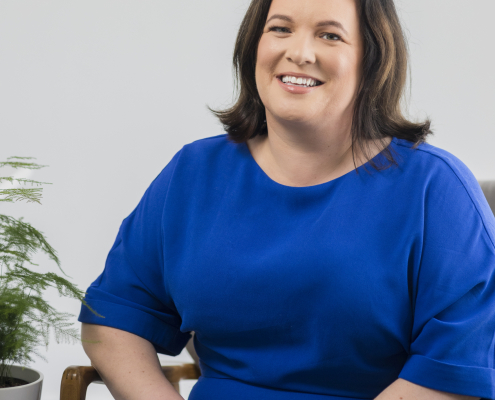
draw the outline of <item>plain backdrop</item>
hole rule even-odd
[[[0,0],[0,162],[12,156],[35,157],[33,161],[48,167],[34,171],[2,168],[0,176],[24,177],[53,184],[44,186],[42,204],[22,202],[0,204],[0,213],[23,218],[43,233],[57,252],[66,276],[43,253],[36,256],[33,271],[58,273],[85,290],[101,272],[122,220],[133,210],[152,181],[182,146],[195,140],[224,133],[223,128],[205,106],[224,107],[233,104],[233,87],[231,58],[238,27],[249,4],[249,0],[189,0],[185,1],[155,0]],[[495,179],[495,108],[494,47],[493,43],[495,4],[492,0],[397,0],[396,4],[409,41],[412,85],[408,84],[409,116],[413,119],[432,118],[434,133],[428,143],[450,152],[462,160],[479,180]],[[62,373],[70,365],[91,365],[80,343],[57,343],[52,331],[50,345],[38,349],[48,362],[35,357],[30,366],[44,373],[42,400],[58,400]],[[59,311],[71,313],[73,326],[80,329],[77,319],[81,304],[76,300],[59,296],[55,290],[48,289],[43,297]],[[104,385],[90,385],[87,400],[113,399]],[[162,363],[193,362],[185,350],[177,357],[159,356]],[[186,398],[195,380],[181,383],[182,395]],[[0,188],[14,187],[6,182]]]

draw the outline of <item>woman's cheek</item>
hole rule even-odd
[[[267,37],[262,37],[259,44],[257,55],[257,61],[262,69],[266,70],[270,68],[270,64],[274,62],[275,58],[275,54],[279,51],[278,46],[274,41]]]
[[[347,55],[340,52],[333,52],[331,57],[326,60],[325,64],[327,68],[330,79],[343,79],[348,76],[350,72],[354,72],[354,66],[352,62]]]

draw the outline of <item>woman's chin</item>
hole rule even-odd
[[[313,119],[306,113],[302,112],[302,110],[298,110],[293,112],[285,112],[274,115],[275,118],[281,123],[297,124],[304,125],[311,125],[315,123],[314,117]]]

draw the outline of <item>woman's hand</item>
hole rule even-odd
[[[476,397],[461,395],[430,389],[413,383],[400,378],[390,385],[375,398],[375,400],[396,400],[400,399],[405,400],[480,400],[480,398]]]

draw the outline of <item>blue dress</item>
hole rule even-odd
[[[371,400],[399,377],[431,389],[495,400],[495,219],[475,177],[463,162],[448,152],[426,143],[414,149],[410,141],[394,138],[389,146],[399,164],[377,172],[368,163],[332,181],[308,187],[290,187],[275,182],[258,166],[245,143],[235,144],[223,134],[194,141],[181,148],[153,181],[134,210],[123,220],[102,272],[87,290],[86,300],[103,318],[81,305],[79,322],[104,325],[130,332],[150,341],[158,353],[177,356],[195,331],[194,345],[199,357],[202,375],[192,390],[189,400]],[[388,164],[382,152],[372,159],[380,165]]]

